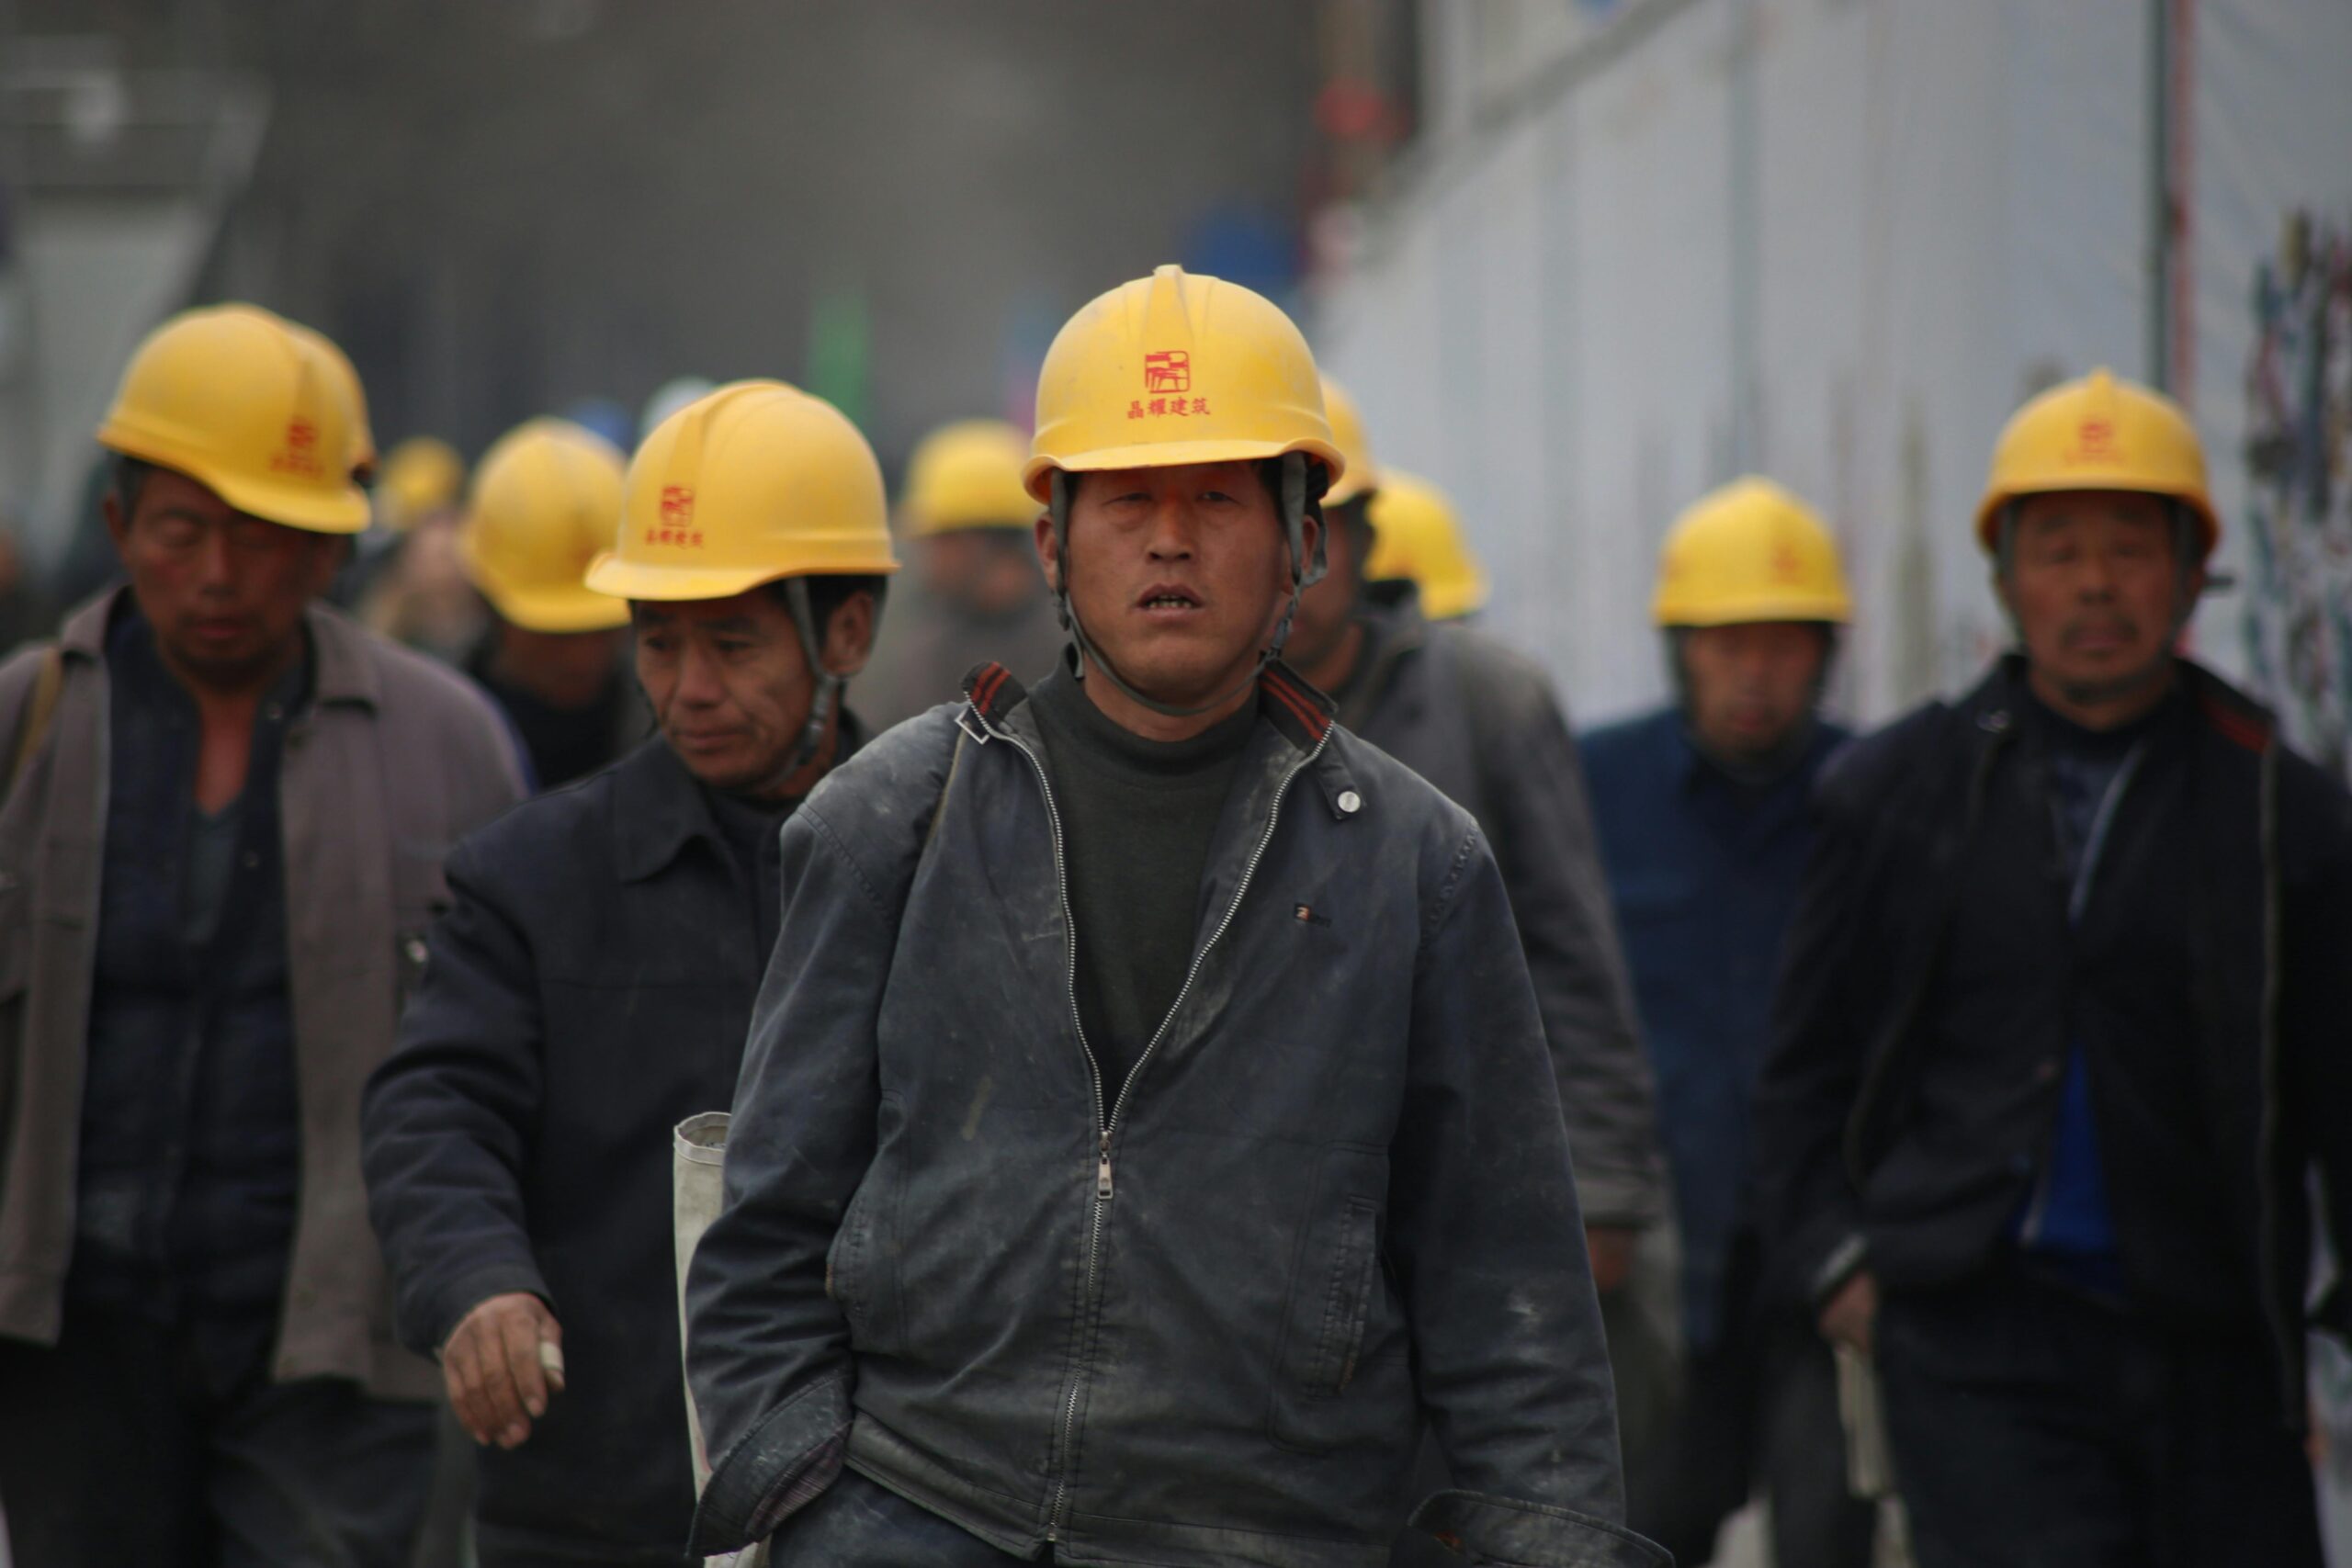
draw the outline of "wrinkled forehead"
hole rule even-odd
[[[2020,536],[2048,536],[2061,532],[2102,527],[2146,530],[2169,536],[2174,518],[2174,508],[2167,497],[2143,492],[2106,490],[2042,492],[2020,497],[2016,504],[2016,526]]]
[[[1073,500],[1098,499],[1139,491],[1148,493],[1195,493],[1215,489],[1244,499],[1272,498],[1257,461],[1233,460],[1215,462],[1087,471],[1074,474]]]

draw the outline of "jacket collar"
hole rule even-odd
[[[1310,752],[1321,744],[1334,724],[1334,706],[1330,699],[1278,660],[1263,668],[1259,678],[1260,716],[1298,750]],[[1023,683],[1001,663],[987,662],[975,666],[965,677],[963,694],[968,708],[989,726],[1002,728],[1027,701],[1028,694]]]
[[[2177,656],[2180,687],[2203,726],[2227,743],[2258,754],[2276,745],[2277,723],[2272,712],[2194,660]],[[2013,728],[2023,706],[2030,701],[2026,659],[2013,650],[2003,655],[1959,706],[1986,732],[1998,735]]]
[[[699,837],[724,859],[729,852],[727,840],[702,787],[657,730],[611,768],[615,869],[620,880],[630,883],[650,879],[665,870]],[[846,707],[840,712],[835,768],[861,749],[868,736],[865,725]]]
[[[320,706],[348,704],[375,708],[380,699],[380,681],[367,642],[368,635],[340,611],[315,601],[304,612],[314,660],[313,702]],[[127,603],[131,591],[128,584],[119,584],[91,599],[69,615],[61,627],[58,645],[65,655],[102,661],[107,633],[119,607]]]

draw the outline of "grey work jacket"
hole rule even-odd
[[[486,695],[457,675],[367,632],[333,609],[313,605],[306,616],[316,670],[312,704],[288,729],[279,777],[301,1162],[296,1226],[273,1373],[280,1382],[322,1375],[355,1380],[381,1396],[425,1398],[439,1393],[438,1371],[394,1342],[385,1268],[369,1227],[359,1165],[358,1097],[368,1073],[390,1050],[399,1006],[424,959],[424,934],[446,897],[441,861],[450,842],[522,798],[522,776],[510,734]],[[109,689],[103,646],[119,588],[74,612],[62,630],[62,682],[46,736],[0,811],[0,1335],[51,1345],[58,1337],[73,1245],[84,1070],[108,801]],[[45,649],[33,647],[0,664],[0,731],[12,753]]]
[[[1426,622],[1408,584],[1376,584],[1368,618],[1375,628],[1374,664],[1356,680],[1338,710],[1340,723],[1419,773],[1476,819],[1491,845],[1511,904],[1559,1084],[1585,1221],[1591,1225],[1640,1228],[1665,1217],[1667,1184],[1650,1068],[1643,1047],[1577,751],[1561,707],[1542,671],[1512,649],[1468,627]]]
[[[1013,1553],[1074,1564],[1379,1568],[1411,1505],[1408,1480],[1426,1420],[1462,1488],[1424,1501],[1412,1522],[1483,1561],[1574,1568],[1660,1563],[1664,1554],[1625,1531],[1611,1385],[1553,1073],[1499,875],[1471,818],[1391,759],[1332,724],[1323,697],[1276,664],[1208,854],[1186,985],[1124,1084],[1102,1079],[1076,1012],[1058,814],[1028,701],[1000,666],[976,674],[965,703],[898,726],[828,777],[783,829],[786,908],[735,1095],[722,1209],[689,1271],[688,1370],[716,1464],[693,1546],[708,1553],[765,1536],[848,1465]]]

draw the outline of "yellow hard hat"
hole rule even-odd
[[[1750,476],[1712,491],[1684,512],[1670,529],[1661,553],[1660,575],[1653,603],[1653,622],[1662,627],[1698,627],[1763,622],[1797,621],[1845,624],[1851,618],[1851,599],[1834,539],[1826,526],[1803,502],[1770,479]]]
[[[1168,265],[1092,299],[1065,324],[1048,349],[1039,378],[1035,437],[1023,476],[1030,494],[1041,502],[1050,499],[1050,474],[1261,459],[1298,451],[1325,465],[1334,486],[1342,479],[1346,462],[1332,438],[1311,353],[1297,328],[1278,307],[1245,288]]]
[[[673,414],[647,436],[628,467],[616,543],[592,563],[585,580],[591,590],[628,600],[678,601],[727,598],[768,581],[797,576],[888,574],[899,570],[888,526],[883,480],[872,450],[854,424],[830,403],[779,381],[750,380],[725,385]]]
[[[288,320],[287,326],[318,351],[329,369],[337,395],[343,399],[349,416],[351,430],[347,461],[353,478],[363,486],[373,483],[379,457],[372,433],[363,383],[349,357],[332,339],[310,327]]]
[[[2029,400],[2011,417],[1998,438],[1977,519],[1977,536],[1986,551],[1996,549],[1999,515],[2005,505],[2025,495],[2071,491],[2125,491],[2167,496],[2185,504],[2197,522],[2199,555],[2210,554],[2222,532],[2210,499],[2201,445],[2186,413],[2169,398],[2100,368],[2083,378],[2059,385]]]
[[[406,532],[425,515],[455,505],[466,482],[464,459],[447,443],[429,435],[410,436],[395,446],[383,460],[378,490],[384,523],[395,532]]]
[[[1341,504],[1379,489],[1383,478],[1373,460],[1361,412],[1352,397],[1329,377],[1320,378],[1324,405],[1332,437],[1342,457],[1345,470],[1322,498],[1327,505]]]
[[[1367,581],[1404,579],[1417,583],[1423,613],[1434,620],[1453,619],[1485,607],[1491,592],[1488,578],[1471,547],[1452,499],[1431,482],[1391,467],[1382,468],[1379,487],[1367,506],[1374,539],[1363,573]]]
[[[582,580],[592,560],[614,539],[621,512],[624,458],[608,442],[570,421],[541,417],[507,433],[485,454],[477,471],[457,547],[466,574],[504,620],[531,630],[553,634],[619,627],[629,620],[626,603],[588,589]]]
[[[1029,441],[1012,423],[992,420],[970,420],[947,424],[933,432],[917,446],[910,460],[901,506],[910,536],[922,538],[966,528],[1030,529],[1040,510],[1023,484],[1023,467],[1028,455]]]
[[[275,315],[249,305],[224,305],[184,311],[153,331],[135,351],[96,436],[100,444],[115,452],[178,471],[212,490],[232,507],[264,520],[312,532],[354,535],[366,527],[369,513],[366,494],[354,481],[349,462],[356,445],[352,416],[334,368],[314,342]]]

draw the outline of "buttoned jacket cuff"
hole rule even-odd
[[[1415,1510],[1408,1528],[1430,1536],[1469,1564],[1501,1568],[1673,1568],[1672,1555],[1651,1541],[1622,1527],[1564,1507],[1455,1490],[1434,1493]]]

